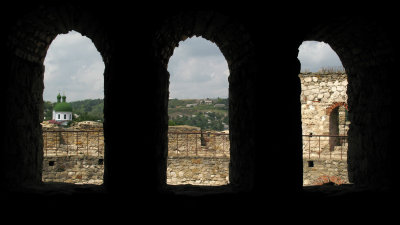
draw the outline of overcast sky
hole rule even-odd
[[[73,31],[66,34],[58,35],[51,44],[44,62],[45,68],[44,82],[45,86],[43,97],[45,101],[55,102],[58,92],[65,93],[67,97],[67,101],[72,101],[88,99],[104,98],[104,64],[100,55],[91,40],[77,32]],[[226,60],[218,48],[215,44],[200,37],[193,37],[180,42],[169,61],[168,68],[170,75],[170,98],[176,98],[180,99],[189,98],[214,98],[218,97],[225,98],[228,96],[228,81],[229,71]],[[331,49],[329,45],[322,42],[308,41],[302,44],[299,48],[299,53],[298,57],[301,63],[301,71],[306,69],[312,72],[316,72],[322,67],[336,67],[342,65],[336,53]]]
[[[323,67],[333,67],[337,68],[338,67],[342,67],[342,63],[337,55],[328,44],[323,42],[309,41],[305,41],[299,46],[299,51],[298,58],[301,64],[301,71],[308,70],[311,72],[316,72]]]
[[[104,65],[101,56],[90,39],[77,32],[72,31],[67,34],[63,34],[59,35],[54,39],[49,48],[44,63],[45,67],[44,82],[45,87],[43,97],[45,101],[55,102],[58,92],[65,93],[68,102],[72,101],[88,99],[104,98],[104,79],[103,75],[104,71]]]
[[[170,85],[169,89],[170,93],[169,98],[176,98],[180,99],[187,98],[214,98],[219,97],[224,98],[228,97],[228,83],[229,69],[226,61],[216,44],[199,37],[192,37],[180,42],[169,61],[168,66],[168,70],[170,74]]]

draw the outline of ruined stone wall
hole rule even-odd
[[[80,122],[68,128],[54,126],[45,122],[42,123],[43,137],[43,161],[42,182],[58,182],[82,184],[102,184],[104,171],[104,140],[103,127],[101,123],[87,121]]]
[[[201,129],[197,127],[187,126],[170,126],[168,132],[168,150],[167,173],[167,184],[174,185],[186,184],[199,185],[207,185],[211,186],[218,185],[224,185],[229,183],[229,172],[230,150],[229,134],[225,133],[220,133],[213,131],[201,131]]]
[[[212,131],[201,131],[199,127],[187,126],[170,126],[168,133],[168,156],[195,156],[218,157],[229,157],[230,143],[229,138],[229,134],[220,132]]]
[[[347,160],[323,159],[312,159],[314,160],[303,159],[303,185],[321,185],[325,183],[332,182],[339,185],[342,184],[349,183],[348,179]]]
[[[99,185],[103,183],[104,167],[103,157],[83,155],[74,155],[70,156],[44,156],[42,182],[59,182],[81,184],[95,184]]]
[[[301,104],[302,124],[303,134],[307,134],[312,133],[316,135],[325,135],[329,134],[329,112],[332,106],[334,107],[341,103],[347,103],[347,74],[328,74],[330,75],[322,74],[310,73],[308,74],[300,74],[299,76],[301,83],[301,94],[300,98]],[[339,133],[345,135],[347,132],[348,126]],[[341,117],[344,118],[344,112],[341,110]]]
[[[104,167],[103,163],[104,157],[104,138],[102,126],[95,126],[91,125],[85,126],[79,124],[70,128],[48,127],[43,127],[43,135],[44,151],[42,182],[60,182],[82,184],[103,184]],[[175,185],[182,184],[205,185],[223,185],[229,183],[229,135],[210,131],[200,132],[200,128],[187,126],[175,126],[169,128],[169,136],[167,176],[167,184]]]
[[[327,137],[330,136],[346,136],[348,131],[350,122],[346,120],[347,102],[347,74],[324,74],[310,73],[308,74],[300,74],[301,86],[302,91],[300,96],[302,121],[302,130],[303,135],[310,135],[307,137],[303,137],[303,156],[311,157],[326,158],[338,157],[342,158],[343,154],[347,154],[347,143],[346,139],[338,137]]]
[[[218,185],[225,185],[229,183],[229,157],[203,157],[189,156],[187,157],[168,157],[167,178],[167,184],[174,185],[182,184],[203,185],[213,186]]]
[[[301,105],[303,143],[303,185],[318,184],[322,177],[336,177],[334,180],[340,183],[348,183],[347,164],[347,156],[348,144],[347,137],[336,137],[339,136],[347,136],[350,122],[347,119],[347,74],[328,74],[308,73],[299,75],[301,83],[301,95],[300,97]],[[314,162],[312,167],[309,162]],[[321,179],[326,181],[328,179]]]
[[[102,128],[98,129],[88,129],[86,130],[70,128],[43,128],[43,134],[44,156],[57,156],[80,155],[89,155],[104,156],[104,136]]]

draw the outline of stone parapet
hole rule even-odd
[[[42,182],[60,182],[82,184],[102,184],[103,180],[104,167],[103,163],[104,157],[104,139],[102,127],[92,127],[86,126],[76,126],[72,128],[63,128],[51,127],[43,128],[44,152]],[[201,132],[199,127],[177,126],[175,127],[170,127],[168,136],[169,140],[168,153],[167,184],[175,185],[180,184],[207,185],[224,185],[228,183],[229,175],[229,135],[227,134],[208,131]]]
[[[192,156],[215,157],[228,157],[229,159],[230,153],[229,155],[230,145],[229,134],[227,133],[212,131],[201,131],[201,129],[197,127],[185,126],[170,126],[168,133],[168,156],[170,157],[185,156],[183,157]]]

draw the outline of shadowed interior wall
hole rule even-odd
[[[172,55],[174,48],[183,40],[194,35],[202,37],[216,43],[227,60],[230,72],[229,81],[229,115],[230,137],[231,142],[230,147],[231,156],[230,163],[230,182],[234,187],[243,191],[247,191],[251,190],[254,182],[254,130],[254,115],[251,109],[254,108],[254,80],[258,73],[256,65],[252,63],[254,59],[254,49],[249,35],[242,25],[237,23],[236,21],[224,15],[210,11],[197,12],[181,13],[167,20],[165,25],[156,33],[155,45],[156,55],[159,59],[161,73],[159,77],[164,83],[168,84],[169,75],[167,69],[167,63]],[[167,114],[168,96],[168,87],[163,90],[163,116],[164,120],[160,122],[163,127],[163,152],[167,151],[165,139],[167,130]],[[161,162],[165,163],[167,159],[163,158]],[[160,170],[164,170],[164,164]]]
[[[256,200],[265,199],[274,192],[278,196],[298,196],[302,188],[302,144],[299,71],[298,48],[304,40],[315,40],[328,42],[339,56],[348,74],[348,101],[350,122],[348,161],[351,181],[360,186],[390,187],[394,184],[396,171],[394,160],[398,154],[395,150],[393,129],[399,122],[392,114],[396,97],[394,77],[397,72],[398,58],[398,37],[394,30],[394,15],[382,17],[333,16],[316,20],[311,16],[278,19],[265,13],[262,7],[223,9],[216,7],[213,11],[191,10],[162,5],[158,8],[147,6],[132,13],[132,9],[112,2],[106,5],[78,3],[37,4],[33,3],[9,6],[7,14],[2,14],[1,59],[2,74],[1,91],[4,107],[0,114],[4,120],[3,129],[8,132],[1,137],[1,188],[8,190],[25,187],[30,184],[40,185],[42,164],[42,149],[40,123],[42,117],[43,61],[48,47],[56,35],[73,29],[89,37],[101,54],[105,63],[104,80],[104,134],[105,138],[104,185],[108,193],[133,197],[142,196],[161,202],[157,197],[168,195],[166,182],[167,138],[167,114],[169,75],[167,69],[168,61],[179,41],[194,35],[199,35],[217,44],[227,61],[230,70],[229,85],[230,138],[231,146],[230,171],[230,182],[235,194],[224,196],[228,199],[242,195],[257,196]],[[120,116],[125,112],[123,106],[132,108],[134,121],[123,121]],[[141,130],[130,129],[133,124]]]
[[[349,175],[350,181],[358,185],[370,185],[374,186],[389,185],[394,182],[393,159],[393,143],[392,134],[393,128],[391,111],[393,102],[393,93],[390,85],[394,83],[392,72],[396,57],[393,51],[395,47],[394,43],[390,41],[389,30],[384,30],[382,25],[378,25],[378,21],[371,18],[354,17],[350,22],[343,19],[331,19],[330,25],[319,25],[307,38],[311,40],[323,41],[329,44],[338,55],[348,75],[348,96],[349,118],[351,122],[348,134],[349,145],[348,156]]]
[[[43,118],[43,92],[44,86],[43,82],[45,69],[43,63],[48,48],[52,41],[58,34],[65,33],[73,29],[78,31],[92,39],[102,55],[107,65],[107,57],[104,57],[104,52],[107,44],[104,40],[108,36],[102,32],[101,28],[95,29],[97,21],[94,21],[91,14],[87,13],[82,13],[78,7],[74,7],[70,5],[63,5],[65,6],[34,7],[33,10],[24,14],[11,26],[7,41],[5,43],[7,51],[4,52],[9,61],[9,70],[7,78],[7,87],[5,95],[6,103],[7,126],[10,129],[5,136],[4,149],[7,150],[2,152],[2,164],[7,172],[5,176],[7,181],[4,183],[11,186],[10,188],[28,184],[39,184],[41,181],[42,167],[43,151],[43,141],[39,139],[42,135],[40,124]]]

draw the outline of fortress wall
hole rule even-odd
[[[168,157],[167,178],[167,184],[174,185],[184,184],[203,185],[224,185],[229,183],[229,157],[203,157],[189,156],[187,157]],[[80,155],[74,155],[70,156],[44,156],[42,182],[60,182],[80,184],[102,184],[103,182],[104,166],[103,157]]]
[[[80,155],[84,154],[89,155],[104,155],[104,135],[102,129],[95,129],[79,130],[71,128],[44,128],[43,131],[44,156],[71,155]],[[79,132],[72,132],[77,131]],[[88,131],[90,132],[83,132]]]
[[[46,122],[42,123],[43,128],[43,141],[44,147],[43,151],[44,155],[43,161],[42,182],[59,182],[81,184],[102,184],[104,173],[104,137],[102,123],[87,121],[74,124],[74,126],[67,128],[58,127]]]
[[[211,186],[218,185],[226,185],[229,181],[229,174],[230,148],[229,135],[225,134],[218,134],[214,131],[204,131],[200,134],[200,128],[188,126],[169,126],[168,143],[167,179],[167,184],[172,185],[192,184],[193,185],[207,185]]]
[[[229,183],[230,140],[228,135],[219,135],[206,131],[201,131],[199,127],[183,126],[169,126],[168,139],[167,184],[176,185],[183,184],[206,185],[224,185]],[[48,133],[44,134],[44,144],[58,150],[44,149],[45,155],[43,163],[43,181],[101,184],[104,168],[99,162],[103,160],[104,146],[104,140],[102,128],[81,124],[76,127],[63,130],[96,131],[101,131],[101,133],[96,132],[84,133],[78,136],[67,132]],[[324,135],[330,135],[330,127],[329,123],[332,110],[339,106],[338,117],[339,123],[346,124],[343,128],[339,127],[339,134],[343,135],[347,133],[349,122],[345,121],[344,107],[347,101],[347,74],[339,74],[323,75],[317,74],[299,74],[302,89],[300,98],[301,104],[303,134]],[[329,137],[321,137],[319,143],[315,138],[310,142],[305,136],[303,142],[303,185],[317,184],[331,178],[339,182],[348,183],[347,166],[347,143],[330,148],[332,142]],[[58,130],[55,128],[42,128],[46,130]],[[309,161],[314,162],[311,168]]]
[[[177,156],[194,156],[217,157],[229,157],[230,144],[229,135],[224,133],[213,131],[201,131],[199,127],[185,126],[170,126],[168,136],[168,157]]]
[[[42,182],[59,182],[81,184],[97,184],[99,185],[103,183],[104,166],[103,157],[90,156],[84,155],[75,155],[71,156],[50,156],[44,157],[43,166]]]
[[[44,132],[43,137],[45,146],[44,153],[42,177],[42,182],[60,182],[82,184],[102,184],[104,171],[104,139],[102,128],[85,127],[75,128],[43,128],[44,131],[58,131],[56,132]],[[169,146],[167,176],[167,184],[176,185],[182,184],[205,185],[224,185],[228,183],[229,177],[229,135],[216,135],[211,132],[205,132],[202,139],[200,133],[196,135],[185,133],[190,132],[200,132],[200,128],[185,126],[170,127],[170,132],[178,132],[178,134],[169,134]],[[97,131],[77,133],[65,132],[74,130],[81,131]]]
[[[333,134],[346,136],[349,129],[350,122],[346,121],[347,99],[347,74],[325,74],[309,73],[299,75],[301,83],[301,93],[300,98],[301,104],[302,126],[302,131],[303,135],[331,135]],[[348,144],[347,139],[328,137],[315,137],[310,136],[306,137],[303,136],[303,185],[317,185],[331,181],[338,184],[344,183],[348,183],[347,156]],[[336,120],[340,125],[336,127],[337,131],[333,132],[332,120]],[[336,113],[332,112],[336,109]]]
[[[307,159],[303,159],[303,185],[321,185],[325,183],[332,182],[338,184],[342,184],[349,183],[347,165],[347,160],[325,159],[313,159],[311,160]]]
[[[216,158],[212,157],[196,157],[190,156],[188,157],[168,157],[167,168],[167,184],[172,185],[190,184],[195,185],[206,185],[210,186],[219,185],[225,185],[229,183],[229,157],[220,157]]]
[[[300,74],[299,76],[301,83],[301,93],[300,97],[301,105],[302,125],[303,133],[307,135],[311,133],[315,135],[329,135],[329,109],[339,103],[347,103],[347,74],[319,74],[311,73],[309,74]],[[347,133],[348,125],[345,130],[341,130],[341,134]],[[342,111],[339,119],[344,119],[344,112]]]

